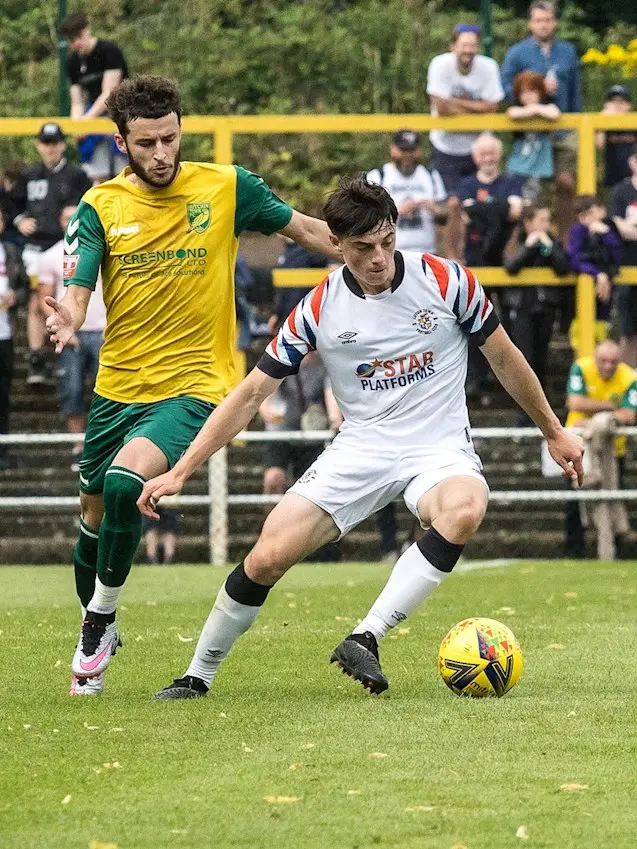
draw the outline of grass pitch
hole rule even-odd
[[[637,844],[637,620],[637,567],[630,563],[614,564],[520,563],[453,575],[421,610],[381,644],[382,662],[391,684],[389,695],[374,698],[328,663],[330,651],[367,610],[389,571],[378,565],[299,566],[290,572],[270,597],[254,628],[236,645],[207,699],[174,703],[151,703],[150,694],[184,671],[225,570],[201,567],[138,568],[132,572],[119,613],[124,645],[107,673],[107,692],[99,699],[68,697],[69,665],[80,621],[69,568],[0,568],[0,845],[5,849],[334,849],[525,849],[633,849]],[[437,675],[437,645],[451,625],[470,615],[492,616],[510,625],[521,642],[527,665],[521,682],[501,701],[455,698]]]

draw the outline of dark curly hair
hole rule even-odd
[[[323,215],[332,233],[340,239],[377,231],[387,222],[395,224],[398,214],[396,206],[390,195],[382,186],[368,182],[364,173],[362,172],[355,176],[342,178],[339,184],[339,188],[330,195],[323,209]]]
[[[122,81],[111,93],[106,101],[106,105],[109,117],[113,120],[122,136],[126,137],[129,127],[129,122],[141,118],[160,118],[174,112],[181,124],[182,107],[180,95],[176,86],[173,82],[165,78],[150,75],[144,76],[139,75]]]

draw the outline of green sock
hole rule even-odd
[[[111,466],[106,473],[104,485],[104,516],[100,525],[97,564],[97,573],[102,584],[111,587],[122,586],[127,578],[134,557],[141,538],[142,526],[142,517],[135,503],[140,495],[145,481],[142,476],[123,467]]]
[[[76,591],[82,605],[86,608],[94,593],[97,568],[99,528],[92,528],[80,518],[80,532],[78,540],[74,548],[73,557]]]

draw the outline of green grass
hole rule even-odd
[[[274,591],[255,626],[236,646],[205,701],[153,704],[149,695],[183,671],[191,655],[196,637],[226,570],[200,567],[138,568],[131,575],[119,616],[125,644],[107,674],[107,691],[101,699],[68,698],[69,664],[79,623],[70,568],[0,568],[0,845],[5,849],[86,849],[112,843],[120,849],[375,849],[508,849],[512,847],[567,849],[633,849],[637,844],[637,641],[635,564],[517,563],[454,575],[406,625],[410,633],[389,636],[382,645],[383,666],[391,681],[390,697],[373,698],[327,663],[329,652],[372,603],[388,571],[379,565],[299,566]],[[498,618],[513,628],[525,652],[526,668],[521,682],[502,700],[471,700],[454,697],[438,677],[436,658],[438,642],[454,623],[472,614]],[[265,796],[299,797],[292,803],[267,803]],[[559,791],[561,784],[588,785],[580,792]],[[523,824],[529,839],[515,838]]]

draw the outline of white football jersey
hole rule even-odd
[[[471,446],[465,391],[469,334],[489,335],[499,324],[491,304],[472,272],[459,264],[428,254],[395,252],[396,272],[391,288],[375,296],[365,295],[346,265],[332,272],[295,307],[257,365],[259,369],[278,379],[297,371],[304,354],[316,348],[323,361],[336,399],[345,419],[340,431],[371,426],[377,433],[379,425],[391,438],[414,444],[461,449]]]

